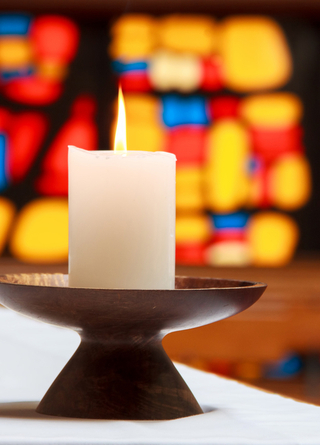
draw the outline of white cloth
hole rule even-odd
[[[251,388],[234,381],[192,369],[182,365],[177,365],[178,369],[204,410],[205,414],[169,421],[131,421],[81,420],[50,417],[35,413],[36,406],[52,382],[79,344],[79,338],[75,333],[38,322],[19,315],[5,309],[0,310],[0,445],[40,444],[69,445],[83,444],[92,445],[98,444],[111,445],[179,444],[245,445],[309,445],[320,444],[320,407],[306,404]]]

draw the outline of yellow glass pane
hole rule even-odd
[[[15,205],[9,200],[3,197],[0,197],[0,254],[2,253],[5,247],[10,229],[12,225],[16,210]]]
[[[299,234],[299,230],[297,225],[293,219],[287,215],[269,211],[271,212],[262,212],[255,215],[250,219],[248,229],[248,237],[253,265],[267,267],[276,267],[285,265],[290,261],[294,253],[298,240]]]
[[[67,199],[53,198],[41,198],[28,203],[19,214],[10,243],[11,254],[20,260],[33,263],[54,263],[67,261],[68,255],[68,206]]]
[[[203,214],[190,214],[184,215],[178,214],[176,220],[176,243],[200,242],[204,242],[208,240],[211,234],[211,226],[210,221],[207,215]]]
[[[205,173],[204,178],[206,203],[209,209],[216,212],[232,212],[245,204],[248,198],[249,188],[248,162],[249,158],[249,141],[247,131],[241,123],[235,120],[229,119],[218,121],[210,128],[208,138],[208,160],[205,167]]]
[[[284,34],[280,26],[273,19],[262,16],[232,16],[224,21],[220,26],[220,53],[223,59],[225,79],[228,88],[241,92],[248,92],[263,89],[272,89],[282,86],[289,80],[292,70],[292,63],[290,51]]]
[[[303,206],[308,200],[311,194],[311,171],[309,163],[305,157],[298,155],[288,155],[279,159],[273,166],[270,172],[270,180],[271,198],[274,205],[282,209],[289,211],[295,210]]]
[[[203,56],[209,55],[216,51],[218,38],[216,25],[213,19],[205,16],[191,15],[193,16],[183,15],[170,15],[161,20],[159,24],[159,41],[161,46],[172,51],[178,51],[197,54]]]
[[[301,100],[294,94],[290,93],[269,93],[271,94],[256,95],[250,96],[242,100],[240,106],[240,114],[245,120],[249,124],[256,127],[273,128],[286,127],[298,124],[302,117],[303,107]]]

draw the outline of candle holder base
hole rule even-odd
[[[266,288],[266,284],[229,280],[220,280],[209,278],[176,277],[176,288],[172,290],[132,290],[72,288],[68,286],[68,276],[60,274],[13,274],[0,276],[0,302],[6,307],[45,322],[72,329],[79,333],[81,340],[79,347],[53,383],[38,406],[37,412],[49,415],[82,418],[132,420],[158,420],[173,419],[202,413],[200,406],[162,347],[161,340],[169,332],[197,327],[229,317],[244,310],[257,301]]]
[[[159,419],[169,419],[203,413],[188,387],[164,351],[159,340],[149,340],[136,342],[133,338],[128,339],[128,344],[115,344],[111,342],[101,342],[82,338],[80,346],[68,363],[56,379],[40,403],[37,409],[38,413],[69,417],[102,418],[127,420],[142,419],[146,420]]]

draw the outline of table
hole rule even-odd
[[[261,391],[234,381],[177,364],[177,367],[205,411],[205,414],[171,421],[141,422],[134,422],[56,418],[35,413],[36,406],[50,384],[79,344],[79,339],[76,333],[32,320],[5,309],[0,309],[0,445],[20,445],[49,444],[62,445],[105,444],[119,445],[172,444],[252,445],[303,445],[320,444],[320,407],[310,405],[284,398],[278,395]]]
[[[273,268],[235,267],[229,268],[203,267],[199,268],[191,267],[177,267],[179,275],[212,276],[224,278],[265,282],[269,285],[260,300],[249,309],[231,318],[206,326],[199,328],[193,332],[185,331],[174,333],[166,339],[164,345],[170,356],[179,361],[185,361],[184,357],[192,356],[196,351],[197,356],[204,359],[217,358],[229,360],[267,361],[280,359],[287,351],[295,351],[306,353],[320,351],[320,255],[308,255],[298,257],[284,268]]]

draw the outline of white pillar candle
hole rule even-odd
[[[141,152],[89,151],[70,146],[69,151],[69,284],[73,287],[139,289],[173,289],[175,276],[175,169],[176,159],[173,154],[161,152]]]

